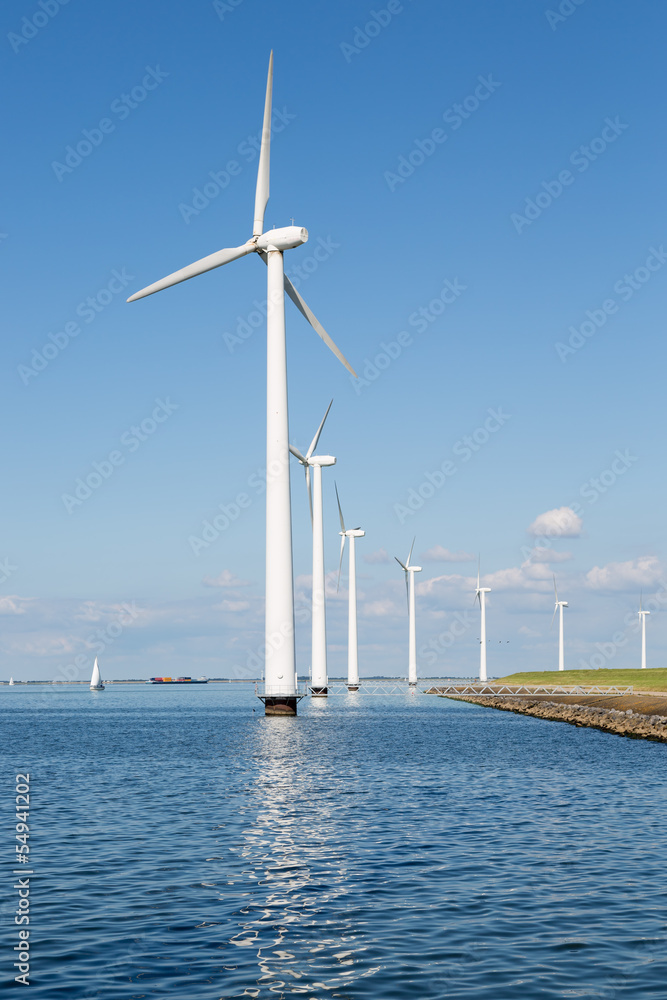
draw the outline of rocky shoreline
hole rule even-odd
[[[566,722],[572,725],[590,727],[621,736],[667,743],[667,698],[653,697],[649,698],[635,695],[612,697],[580,696],[551,696],[544,698],[520,696],[449,696],[456,700],[461,700],[487,707],[554,721]]]

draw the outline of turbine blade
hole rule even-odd
[[[268,72],[261,142],[256,189],[256,196],[254,212],[253,236],[261,236],[264,230],[264,215],[269,198],[270,180],[270,149],[272,104],[273,62],[273,51],[271,51]]]
[[[554,583],[555,597],[557,604],[558,602],[558,596],[556,582],[555,573],[553,577]]]
[[[346,536],[345,534],[342,535],[339,565],[338,575],[337,590],[337,593],[339,589],[342,565]]]
[[[416,538],[413,538],[413,540],[409,554],[406,563],[406,567],[410,567],[410,562]]]
[[[335,484],[335,489],[337,500],[339,514],[339,518],[342,531],[345,532],[346,530],[345,528],[343,515],[336,483]]]
[[[554,610],[550,626],[550,628],[552,628],[556,615],[556,613],[558,609],[558,604],[556,604]]]
[[[334,342],[324,329],[289,279],[285,275],[284,284],[285,290],[296,306],[312,327],[338,359],[356,379],[357,377],[356,373]]]
[[[477,585],[477,591],[479,591],[480,585],[480,573],[481,557],[482,556],[478,555],[478,564]]]
[[[333,402],[333,399],[332,399],[314,437],[306,454],[306,458],[310,458],[316,448],[322,431]]]
[[[644,591],[640,590],[640,613],[642,610],[642,602],[643,592]]]
[[[310,512],[311,526],[315,525],[314,524],[313,509],[312,494],[311,481],[310,470],[310,466],[306,463],[305,470],[306,485],[307,487],[309,504]]]
[[[407,567],[396,557],[395,556],[395,560],[407,574]]]
[[[157,281],[134,294],[128,298],[126,302],[132,302],[184,281],[188,279],[236,260],[255,251],[254,243],[247,243],[242,246],[234,248],[222,249],[199,260]]]
[[[286,275],[284,278],[284,289],[299,310],[315,331],[339,360],[356,379],[358,377],[356,373],[342,353],[324,329],[291,282]],[[258,251],[265,264],[268,264],[268,257],[265,251]]]
[[[409,587],[409,574],[406,568],[405,573],[406,595],[408,614],[409,615],[410,610]]]
[[[307,460],[302,454],[295,446],[289,445],[289,450],[294,457],[296,457],[302,464],[307,465]]]

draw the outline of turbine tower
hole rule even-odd
[[[285,291],[308,322],[346,368],[354,374],[352,368],[284,273],[283,252],[304,244],[309,237],[306,229],[294,225],[264,232],[264,215],[269,196],[270,150],[272,101],[273,58],[270,54],[254,211],[253,234],[242,246],[217,251],[175,272],[132,295],[128,301],[136,300],[256,252],[267,266],[267,467],[266,514],[265,683],[262,697],[267,715],[295,715],[297,702],[294,626],[293,577],[286,356],[284,295]]]
[[[642,610],[642,595],[640,592],[640,608],[638,614],[640,617],[642,638],[641,647],[641,669],[646,669],[646,616],[651,612]]]
[[[413,687],[417,684],[416,637],[416,619],[414,574],[422,571],[422,567],[410,565],[415,540],[413,537],[413,542],[405,565],[396,557],[394,557],[404,571],[408,600],[409,630],[409,650],[408,677],[409,685]]]
[[[480,587],[480,561],[478,558],[478,572],[475,599],[479,601],[481,617],[480,628],[480,670],[479,679],[482,684],[487,682],[486,613],[486,594],[491,592],[490,588]]]
[[[359,528],[346,529],[337,489],[335,485],[341,529],[341,545],[338,578],[339,587],[346,538],[350,539],[349,554],[348,609],[348,691],[357,691],[359,687],[358,658],[357,611],[356,590],[356,554],[355,549],[356,539],[365,536],[365,532]]]
[[[551,624],[552,628],[557,611],[559,611],[559,662],[558,671],[564,671],[564,638],[563,615],[563,609],[568,606],[568,602],[564,601],[559,601],[556,583],[555,574],[554,576],[555,606]]]
[[[324,543],[322,485],[322,468],[335,465],[336,458],[328,455],[318,456],[313,454],[317,445],[332,404],[332,399],[305,456],[296,448],[290,445],[290,451],[304,467],[309,501],[313,540],[312,603],[311,609],[312,627],[311,692],[314,697],[326,697],[328,693],[325,592]],[[311,490],[311,469],[313,470]]]

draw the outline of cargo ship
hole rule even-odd
[[[169,677],[152,677],[145,682],[148,684],[203,684],[208,683],[208,678],[204,677],[200,677],[195,679],[191,677],[179,677],[175,678]]]

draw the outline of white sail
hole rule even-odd
[[[11,686],[15,684],[13,677],[10,677],[9,684]]]
[[[94,663],[90,685],[91,690],[103,690],[104,688],[98,664],[97,658],[96,656]]]

